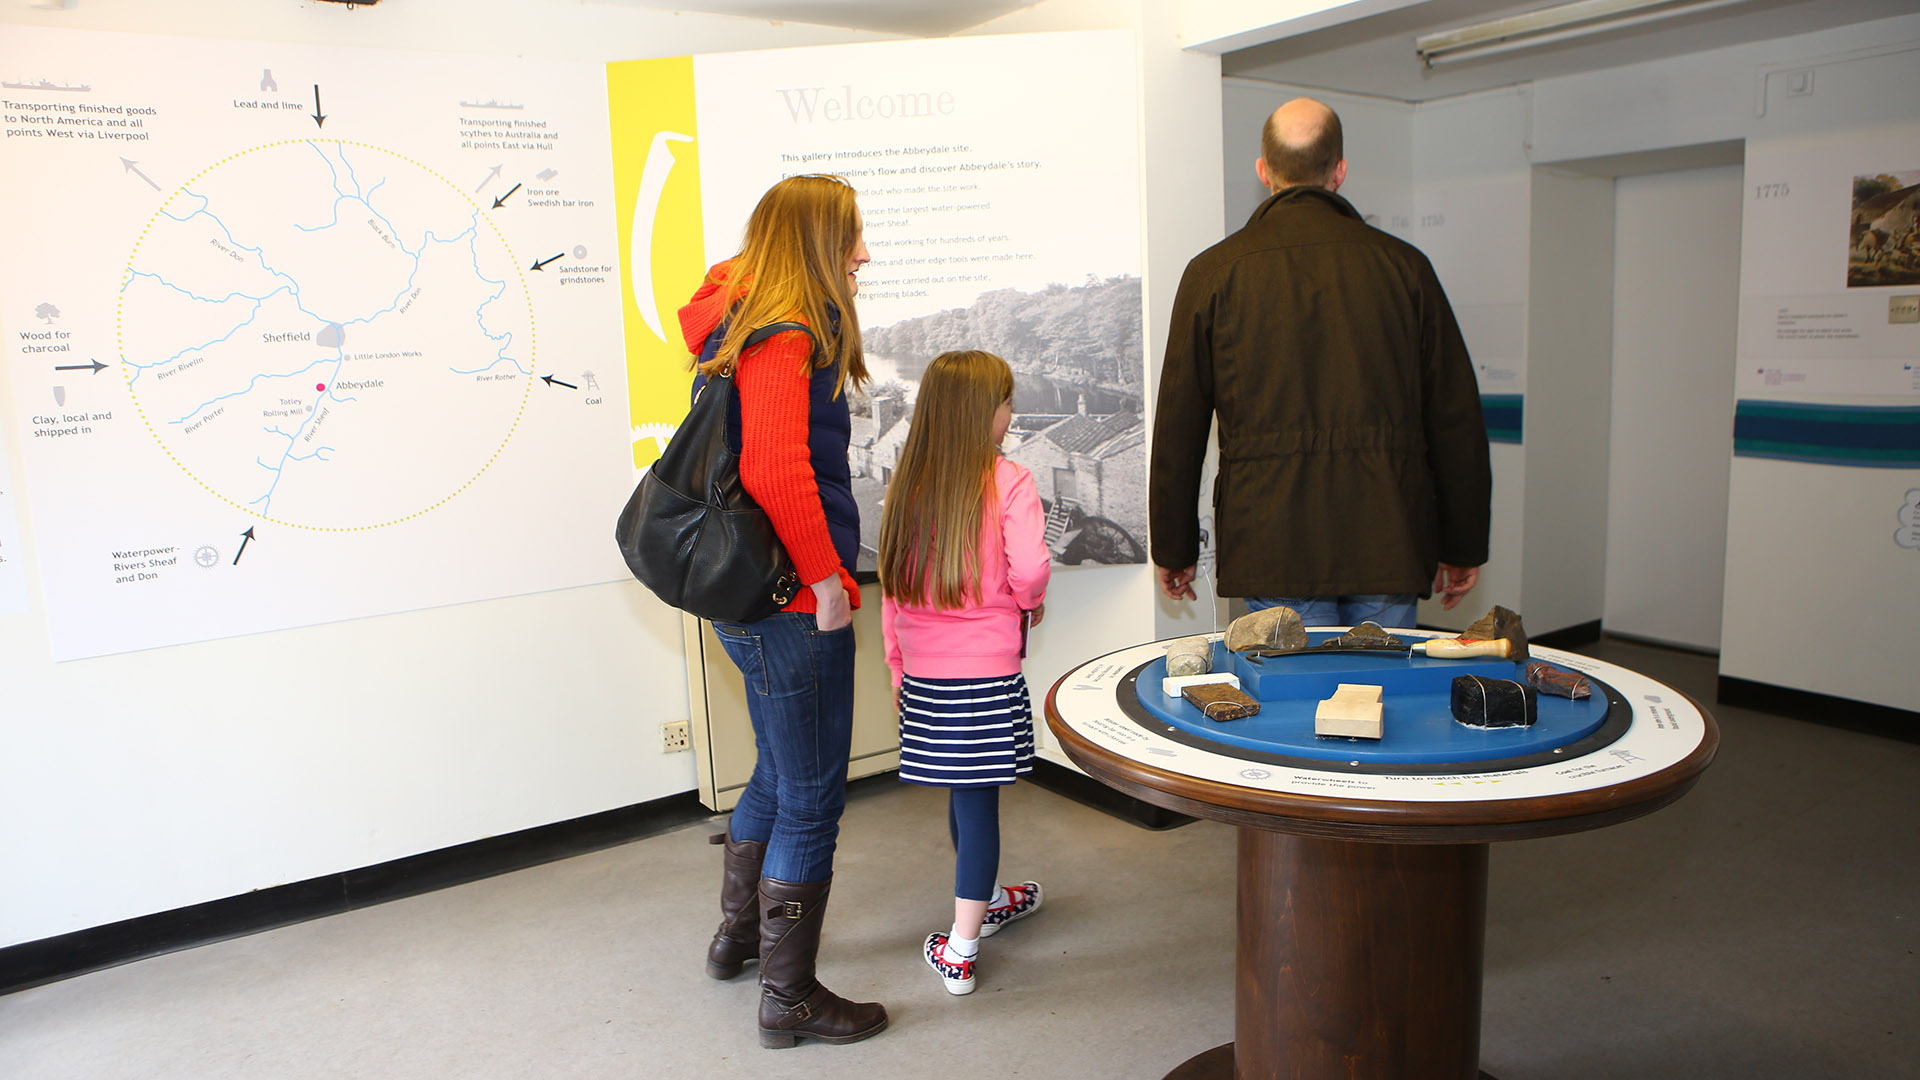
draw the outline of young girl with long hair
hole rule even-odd
[[[678,318],[701,377],[730,372],[736,380],[738,414],[729,418],[730,439],[737,436],[741,484],[765,511],[806,587],[781,612],[752,623],[713,622],[715,633],[745,680],[758,757],[726,833],[720,924],[708,951],[707,974],[724,980],[739,974],[749,959],[760,963],[759,1029],[762,1047],[789,1048],[802,1036],[837,1044],[865,1039],[887,1026],[884,1007],[840,998],[817,982],[816,963],[845,791],[852,725],[854,646],[850,615],[860,596],[850,572],[858,554],[859,526],[847,459],[851,420],[844,390],[867,380],[854,301],[857,270],[869,260],[853,189],[837,176],[796,176],[774,185],[751,213],[739,254],[713,268]],[[745,349],[750,332],[783,320],[804,323],[813,333],[788,330]]]
[[[1030,701],[1021,668],[1028,628],[1041,622],[1051,562],[1044,536],[1045,517],[1030,472],[997,452],[1011,420],[1012,374],[1004,359],[982,351],[958,351],[936,357],[924,372],[907,437],[886,494],[878,543],[886,654],[900,702],[901,781],[949,788],[950,834],[956,853],[954,922],[951,931],[931,933],[922,944],[922,957],[955,996],[972,992],[979,939],[1039,909],[1040,884],[995,885],[999,859],[998,790],[1031,769],[1033,741]]]

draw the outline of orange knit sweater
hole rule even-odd
[[[838,573],[852,607],[860,607],[860,591],[834,548],[813,470],[809,447],[810,340],[803,332],[793,331],[777,334],[744,353],[735,371],[741,414],[741,484],[767,514],[804,583],[812,583]],[[693,297],[678,313],[685,343],[696,356],[744,288],[728,289],[729,263],[714,265]],[[816,602],[812,590],[803,587],[784,611],[815,612]]]

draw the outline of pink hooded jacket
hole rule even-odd
[[[1050,575],[1050,555],[1044,539],[1045,517],[1030,471],[1001,457],[995,465],[994,478],[998,513],[985,514],[979,544],[981,578],[975,601],[962,609],[945,610],[899,603],[892,597],[882,597],[882,625],[887,661],[897,688],[905,671],[922,678],[943,678],[1012,675],[1021,671],[1024,613],[1041,604]]]

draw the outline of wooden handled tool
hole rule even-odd
[[[1505,638],[1486,640],[1450,639],[1433,639],[1413,644],[1410,651],[1438,659],[1466,659],[1484,657],[1512,658],[1512,642]]]
[[[1525,654],[1517,652],[1511,639],[1506,638],[1483,640],[1459,638],[1436,638],[1414,643],[1389,646],[1362,646],[1358,647],[1318,646],[1286,650],[1258,650],[1245,653],[1255,664],[1266,658],[1315,654],[1344,653],[1382,653],[1394,655],[1424,655],[1433,659],[1470,659],[1488,657],[1511,659],[1524,658]]]

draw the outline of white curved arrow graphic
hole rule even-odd
[[[656,304],[652,270],[651,245],[661,197],[668,177],[677,160],[668,146],[673,142],[693,142],[692,136],[661,130],[655,134],[648,152],[630,220],[629,253],[633,298],[646,324],[663,343],[672,344],[667,339]]]

